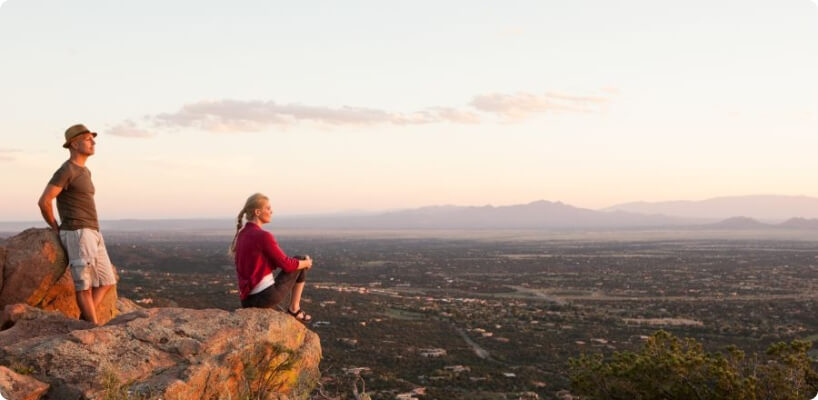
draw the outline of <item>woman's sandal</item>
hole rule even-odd
[[[312,320],[312,316],[308,314],[307,315],[304,311],[300,309],[295,311],[291,311],[288,307],[286,312],[298,320],[303,323],[307,323],[311,321]]]

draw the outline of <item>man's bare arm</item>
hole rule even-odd
[[[57,231],[59,228],[54,216],[53,207],[53,201],[62,190],[62,187],[56,186],[52,184],[48,184],[44,190],[38,202],[38,206],[45,221],[53,230]]]

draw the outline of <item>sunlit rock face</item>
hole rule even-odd
[[[79,318],[80,312],[76,302],[74,285],[67,264],[67,258],[56,233],[48,229],[31,228],[7,240],[5,245],[0,250],[0,270],[2,274],[0,281],[0,308],[12,304],[23,303],[46,310],[56,310],[72,318]],[[97,310],[97,315],[101,323],[105,323],[114,317],[116,313],[117,294],[115,288],[106,294]]]
[[[8,382],[19,389],[11,399],[95,399],[137,396],[170,400],[255,398],[272,399],[306,399],[319,380],[320,338],[290,315],[269,309],[242,309],[232,312],[214,309],[198,310],[175,308],[145,309],[111,291],[107,294],[97,312],[103,326],[98,327],[79,319],[74,288],[63,249],[56,234],[48,229],[29,229],[7,240],[0,248],[0,334],[0,382]]]
[[[0,366],[0,393],[8,399],[25,400],[39,400],[48,390],[50,386],[33,378],[16,372],[4,366]]]
[[[267,309],[244,309],[233,312],[212,309],[196,310],[177,308],[140,309],[119,316],[104,326],[95,327],[86,322],[68,318],[56,311],[47,311],[21,304],[6,307],[11,327],[0,333],[0,364],[16,366],[28,372],[29,377],[51,386],[43,399],[85,398],[100,399],[115,393],[124,392],[172,400],[207,398],[225,399],[247,394],[254,395],[263,392],[260,398],[281,399],[306,399],[319,380],[320,338],[293,318],[283,313]]]

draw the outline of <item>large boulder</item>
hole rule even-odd
[[[143,308],[131,300],[127,298],[123,297],[118,297],[116,303],[116,310],[117,315],[124,314],[140,310],[144,309]]]
[[[2,288],[3,284],[3,275],[4,267],[6,256],[6,250],[4,246],[0,245],[0,288]]]
[[[22,303],[7,305],[0,316],[0,325],[3,329],[0,333],[0,343],[7,345],[21,342],[27,340],[32,340],[65,334],[75,330],[88,329],[95,327],[92,323],[86,321],[68,318],[63,314],[57,311],[46,311]],[[0,358],[2,355],[2,348],[0,348]],[[12,327],[16,329],[8,329]]]
[[[80,312],[76,303],[74,286],[67,264],[67,258],[56,233],[49,229],[32,228],[6,240],[5,248],[0,253],[2,269],[2,279],[0,279],[0,307],[17,303],[23,303],[46,310],[57,310],[72,318],[79,318]],[[100,323],[104,323],[116,316],[116,305],[117,295],[115,287],[107,293],[97,311]]]
[[[321,354],[319,337],[289,315],[269,309],[243,309],[232,312],[212,309],[198,310],[175,308],[141,309],[118,317],[101,327],[94,327],[82,321],[69,320],[60,313],[44,311],[24,305],[6,307],[14,326],[0,333],[0,364],[17,366],[31,372],[32,377],[52,386],[43,399],[84,398],[88,399],[123,398],[126,393],[170,400],[248,398],[279,399],[306,399],[320,377],[318,368]]]
[[[38,400],[44,395],[49,388],[49,385],[28,376],[19,374],[6,367],[0,366],[0,393],[8,399],[21,400]]]

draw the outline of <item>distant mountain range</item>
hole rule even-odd
[[[796,229],[801,230],[818,230],[818,199],[800,196],[744,196],[715,198],[707,200],[652,203],[643,202],[622,204],[600,210],[581,208],[562,203],[541,200],[526,204],[505,206],[435,206],[365,215],[276,216],[272,228],[321,229],[419,229],[483,230],[504,229],[568,230],[672,228],[730,230]],[[229,231],[234,229],[235,219],[151,220],[129,220],[101,221],[102,229],[117,231],[222,230]],[[45,226],[40,222],[18,222],[14,223],[0,223],[0,231],[18,231],[30,226]]]
[[[732,230],[785,229],[810,230],[818,230],[818,219],[793,218],[781,223],[775,224],[763,223],[754,219],[746,217],[733,217],[714,224],[701,225],[699,228]]]
[[[533,229],[556,230],[589,229],[624,229],[685,227],[697,229],[818,229],[818,199],[801,196],[739,196],[717,198],[700,201],[686,201],[655,203],[640,202],[623,204],[599,210],[580,208],[559,202],[537,201],[527,204],[495,207],[489,205],[480,207],[436,206],[364,216],[281,218],[276,224],[283,227],[307,227],[389,229]]]
[[[575,207],[559,202],[540,201],[526,204],[495,207],[490,205],[478,207],[436,206],[365,216],[348,217],[292,218],[281,218],[276,222],[276,226],[309,228],[313,227],[383,229],[547,229],[551,230],[605,228],[639,228],[661,226],[691,225],[700,222],[659,215],[647,215],[620,211],[605,212]]]
[[[818,198],[802,196],[787,196],[760,195],[754,196],[721,197],[698,201],[642,202],[636,202],[620,204],[605,209],[602,211],[621,211],[644,214],[656,214],[684,218],[691,218],[711,220],[721,220],[738,216],[744,216],[766,222],[777,223],[793,218],[818,218]]]

